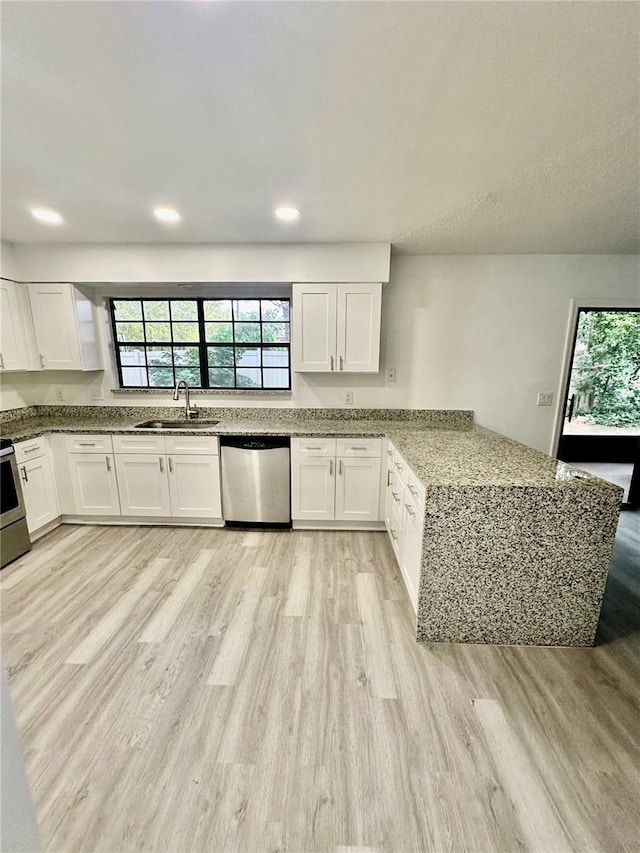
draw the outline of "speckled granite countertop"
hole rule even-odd
[[[33,416],[5,421],[1,426],[2,434],[18,441],[50,433],[125,433],[238,435],[344,436],[389,437],[424,486],[501,486],[558,488],[566,485],[620,491],[618,487],[492,431],[473,424],[471,412],[459,411],[339,410],[334,417],[330,410],[257,409],[252,417],[246,409],[202,409],[202,419],[219,419],[219,423],[206,430],[189,430],[187,421],[176,420],[176,430],[147,430],[134,428],[141,421],[154,419],[175,420],[176,408],[156,408],[110,407],[105,415],[105,407],[52,407],[46,416],[39,416],[42,406]],[[83,416],[83,409],[91,410],[92,417]]]

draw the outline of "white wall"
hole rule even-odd
[[[544,451],[550,451],[556,407],[536,407],[537,391],[553,391],[558,405],[571,299],[640,299],[640,258],[636,256],[566,255],[544,256],[396,256],[392,257],[390,282],[383,287],[381,374],[371,375],[292,374],[292,397],[205,396],[198,399],[199,405],[242,406],[343,406],[345,390],[353,391],[355,407],[472,408],[478,422]],[[141,395],[113,396],[111,372],[82,374],[60,373],[13,374],[0,400],[2,408],[36,402],[55,404],[55,389],[63,388],[67,403],[92,404],[92,390],[101,391],[106,405],[163,405],[171,396]],[[386,382],[386,367],[397,368],[397,383]],[[105,345],[109,337],[106,314],[101,313]]]
[[[22,281],[116,282],[137,282],[148,283],[169,282],[350,282],[389,281],[390,243],[332,244],[271,244],[265,245],[225,244],[209,245],[194,244],[184,245],[52,244],[21,244],[14,247]]]
[[[560,255],[548,256],[393,256],[385,322],[386,364],[397,366],[403,404],[412,407],[473,408],[477,422],[549,453],[557,407],[536,407],[537,391],[554,391],[554,403],[561,404],[561,380],[571,299],[612,300],[640,298],[640,258],[636,256]]]

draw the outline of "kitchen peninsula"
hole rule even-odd
[[[199,435],[289,435],[293,437],[374,437],[382,439],[405,461],[424,493],[424,519],[417,600],[416,639],[422,642],[447,642],[581,646],[593,645],[611,557],[622,493],[617,487],[473,423],[470,411],[252,408],[202,408],[202,418],[219,420],[208,429],[191,430]],[[37,406],[3,413],[2,433],[17,442],[49,434],[152,434],[135,426],[146,419],[176,419],[176,434],[189,435],[189,422],[178,422],[179,409],[164,407]]]

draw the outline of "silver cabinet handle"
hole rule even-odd
[[[0,369],[4,369],[4,359],[2,354],[0,352]]]
[[[399,464],[396,461],[395,466],[396,470],[401,471],[403,470],[403,466]]]
[[[387,449],[387,455],[391,457],[393,454],[393,453],[391,449]]]
[[[40,445],[36,445],[35,446],[28,448],[24,448],[22,452],[27,453],[34,452],[40,449]]]
[[[172,473],[173,473],[173,462],[171,457],[168,457],[168,462],[169,472]]]
[[[411,484],[407,484],[409,485],[407,486],[410,492],[413,497],[417,497],[418,493],[417,490],[415,490]]]
[[[111,461],[109,456],[108,455],[105,457],[106,461],[106,467],[108,472],[112,471],[111,470]]]
[[[344,356],[340,355],[339,360],[339,370],[342,371],[343,371],[343,357]]]
[[[319,446],[305,446],[304,450],[308,450],[310,451],[314,450],[315,451],[319,451],[323,450],[323,448]]]
[[[26,466],[22,465],[24,466],[21,466],[22,478],[25,483],[29,482],[28,481],[28,477],[26,469]]]
[[[45,365],[45,360],[44,355],[40,353],[39,356],[41,365],[44,369]]]
[[[333,476],[333,459],[330,459],[330,463],[329,470],[330,476]]]
[[[392,491],[392,495],[395,501],[395,502],[399,503],[400,502],[400,498],[398,494]]]
[[[330,370],[333,371],[334,371],[334,357],[332,354],[330,357]]]
[[[388,488],[391,484],[391,480],[392,474],[393,472],[389,469],[387,472],[387,482],[386,484]]]
[[[339,461],[339,475],[342,476],[343,472],[343,461],[341,458]]]
[[[406,508],[408,514],[412,517],[416,514],[415,513],[412,508],[410,504],[405,504],[405,508]]]
[[[394,541],[396,541],[398,540],[398,536],[393,528],[390,531],[391,536]]]
[[[353,451],[366,451],[368,448],[365,446],[352,446],[349,448]]]
[[[92,446],[90,447],[96,446],[96,442],[85,442],[79,441],[77,442],[78,446]]]
[[[159,459],[159,467],[161,472],[164,472],[164,462],[163,457],[160,456]]]

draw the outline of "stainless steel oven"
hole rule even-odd
[[[0,502],[1,506],[0,521],[0,567],[3,567],[29,550],[31,545],[26,523],[25,509],[13,444],[10,439],[0,439],[0,469],[1,473],[0,488]]]

